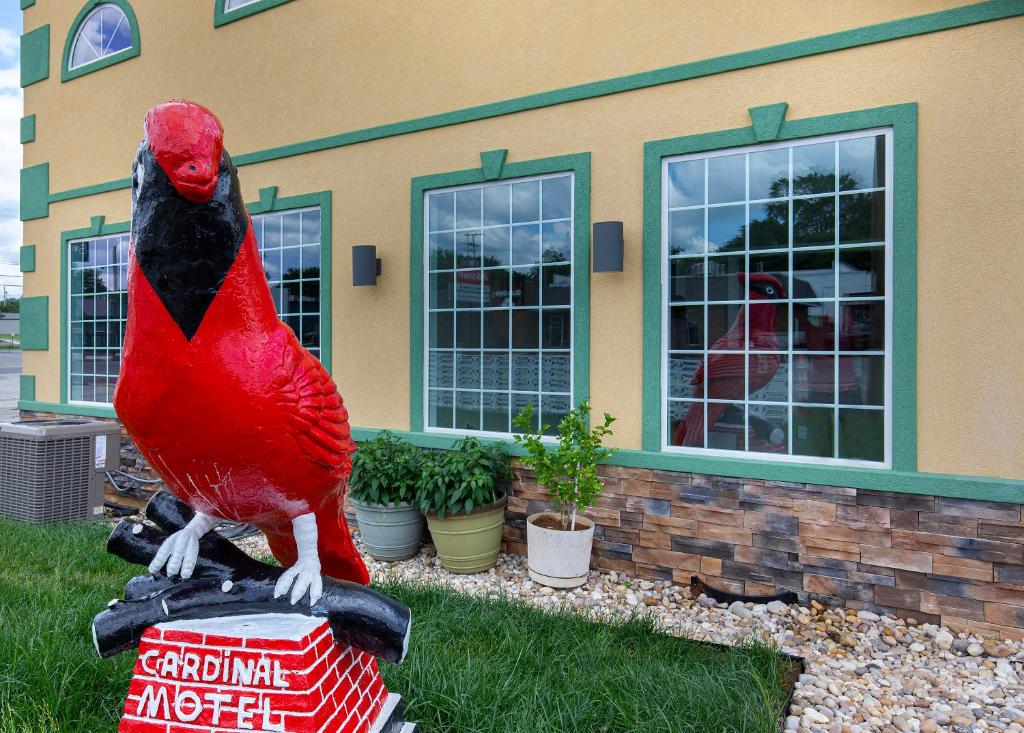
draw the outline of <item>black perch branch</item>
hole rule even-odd
[[[137,646],[147,627],[170,620],[211,618],[252,613],[299,613],[327,619],[335,638],[397,665],[405,656],[411,617],[409,608],[397,600],[356,583],[323,578],[323,596],[311,607],[305,599],[292,606],[287,595],[274,599],[274,588],[284,569],[255,560],[211,530],[202,540],[192,579],[171,578],[162,573],[135,577],[126,586],[124,600],[115,600],[93,620],[95,647],[103,659]],[[124,519],[113,530],[107,544],[108,551],[129,562],[148,566],[168,535],[155,528]],[[147,505],[146,516],[169,534],[183,528],[194,515],[191,509],[167,492],[159,492]]]

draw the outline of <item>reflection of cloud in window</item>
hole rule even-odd
[[[111,4],[104,4],[96,8],[80,26],[74,45],[70,68],[75,68],[127,49],[132,45],[131,29],[128,19],[120,8]]]

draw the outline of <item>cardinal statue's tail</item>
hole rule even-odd
[[[365,585],[369,584],[369,574],[354,544],[341,506],[330,505],[322,508],[316,515],[318,542],[318,551],[322,574],[336,579],[352,581]],[[268,544],[273,555],[283,566],[290,567],[297,559],[294,535],[289,531],[283,534],[267,533]]]
[[[673,437],[673,445],[704,447],[704,414],[703,403],[695,402],[690,405],[684,418],[678,425]],[[717,421],[730,405],[720,403],[708,403],[707,410],[708,430],[713,429]]]

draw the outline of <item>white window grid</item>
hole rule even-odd
[[[571,410],[574,385],[574,277],[575,176],[571,173],[556,173],[542,176],[528,176],[485,183],[432,189],[423,193],[423,263],[424,323],[423,403],[425,431],[464,436],[507,438],[515,430],[511,421],[528,402],[533,404],[536,425],[549,424],[548,434],[554,433],[561,416]],[[456,249],[458,233],[478,232],[523,225],[536,225],[541,233],[540,249],[542,261],[533,265],[515,265],[513,259],[507,264],[461,270],[508,271],[533,267],[538,271],[538,304],[484,307],[482,287],[480,308],[459,307],[456,293],[451,308],[432,308],[430,301],[430,275],[460,272],[456,259],[451,269],[431,269],[430,235],[453,233],[453,245]],[[430,220],[430,197],[453,192],[481,189],[481,225],[459,228],[454,219],[451,228],[432,228]],[[485,389],[485,359],[481,358],[479,388],[459,388],[456,355],[461,351],[508,356],[507,389]],[[431,425],[431,391],[452,399],[452,403],[438,403],[452,410],[452,425],[458,413],[458,397],[479,394],[478,429]],[[540,219],[514,220],[512,214],[513,199],[511,186],[540,182]],[[483,227],[484,189],[509,185],[509,223]],[[568,216],[545,218],[543,212],[543,192],[544,180],[567,179],[569,193]],[[516,348],[512,346],[513,312],[534,310],[538,313],[538,348]],[[484,347],[484,313],[508,310],[508,349]],[[563,312],[569,327],[569,349],[544,348],[544,315],[551,311]],[[566,225],[570,252],[564,261],[544,262],[544,225]],[[568,303],[544,306],[544,270],[556,268],[568,269]],[[456,319],[459,312],[480,313],[480,347],[459,349]],[[451,312],[453,320],[453,348],[431,348],[431,314]],[[537,355],[536,373],[532,388],[516,389],[514,374],[515,355]],[[506,396],[510,421],[506,430],[483,429],[487,403],[499,406]],[[564,359],[567,377],[559,382],[559,388],[545,389],[543,366],[546,358]],[[452,387],[431,386],[431,361],[442,355],[450,358],[450,367],[436,362],[438,368],[449,368],[453,371]]]
[[[891,127],[857,131],[662,158],[662,245],[661,268],[662,296],[661,442],[663,451],[725,457],[737,457],[785,462],[872,467],[890,467],[892,454],[892,302],[893,178],[893,136]],[[750,257],[785,254],[788,259],[787,299],[777,302],[788,302],[786,348],[775,351],[755,350],[755,354],[779,354],[787,367],[787,401],[751,398],[749,387],[750,319],[746,318],[746,350],[712,350],[708,322],[709,305],[749,308],[749,288],[742,299],[709,300],[708,286],[709,262],[715,260],[716,252],[709,253],[709,209],[743,205],[745,223],[750,221],[750,206],[788,200],[788,238],[786,247],[749,249],[750,227],[745,225],[744,252],[718,253],[719,259],[727,254],[743,255],[745,272],[750,272]],[[704,402],[704,446],[708,446],[707,404],[727,403],[743,410],[744,450],[734,450],[672,445],[669,418],[673,402],[681,406],[680,415],[692,402]],[[689,260],[701,264],[704,274],[704,298],[702,302],[704,347],[690,351],[671,350],[672,260]],[[840,141],[881,136],[885,139],[885,186],[840,189]],[[840,443],[839,410],[873,410],[883,414],[883,459],[879,461],[836,457]],[[838,314],[843,303],[881,302],[884,306],[884,349],[840,351]],[[841,196],[869,193],[884,192],[884,235],[882,240],[839,244]],[[882,406],[840,403],[840,359],[850,357],[881,357],[884,361],[884,397]],[[842,252],[872,247],[884,248],[884,296],[839,296]],[[834,142],[834,189],[825,193],[793,194],[793,148],[825,142]],[[832,408],[832,457],[793,454],[794,429],[793,408]],[[832,244],[794,247],[793,216],[796,201],[830,198],[835,199]],[[815,299],[793,298],[792,283],[796,276],[793,266],[794,255],[817,252],[834,252],[833,297]],[[750,199],[750,154],[776,149],[788,149],[788,190],[785,197]],[[833,304],[833,350],[794,349],[794,304]],[[794,357],[824,356],[833,359],[832,403],[793,401]],[[740,354],[744,356],[744,400],[709,398],[707,392],[707,358],[712,354]],[[749,451],[750,407],[786,410],[786,454]],[[745,155],[743,201],[709,203],[708,159]],[[669,207],[669,165],[688,160],[704,160],[704,203],[686,206]],[[690,254],[669,254],[670,216],[671,211],[704,210],[704,253]],[[702,398],[670,398],[669,362],[672,356],[686,354],[705,360],[705,390]]]
[[[85,67],[120,52],[132,48],[129,21],[119,6],[109,3],[98,5],[82,22],[77,30],[68,62],[69,70]],[[85,42],[95,55],[91,58],[75,64],[75,59],[78,54],[79,44]],[[113,44],[118,37],[118,32],[123,29],[127,29],[129,33],[128,43],[114,48]],[[98,34],[98,39],[90,38],[90,34]],[[104,31],[110,34],[105,36]]]
[[[224,0],[224,11],[229,12],[234,11],[259,2],[261,0]]]
[[[127,313],[127,275],[129,234],[124,234],[69,240],[68,374],[67,379],[69,403],[109,407],[119,370]],[[321,213],[318,205],[252,216],[254,231],[279,318],[292,328],[308,350],[319,359],[319,332],[322,300],[319,293],[321,257]],[[95,309],[90,318],[75,317],[85,311],[76,307],[76,280],[85,278],[88,271],[92,280],[99,279],[113,286],[106,294],[108,301],[100,317]],[[117,264],[98,263],[87,266],[76,260],[76,246],[87,245],[91,249],[116,245]],[[84,345],[86,329],[91,328],[96,339],[97,328],[102,325],[106,339],[103,346]],[[293,263],[299,269],[295,277],[282,277]],[[318,273],[314,276],[310,269],[314,267]]]

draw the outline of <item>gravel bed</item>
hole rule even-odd
[[[541,608],[572,608],[598,618],[626,617],[640,610],[651,614],[666,633],[731,645],[755,637],[776,643],[783,651],[803,658],[807,669],[798,682],[784,729],[801,733],[857,733],[1010,731],[1024,733],[1024,642],[986,639],[933,625],[868,612],[826,608],[814,602],[810,607],[773,602],[765,605],[735,603],[727,607],[703,595],[692,600],[689,589],[675,584],[630,578],[620,573],[592,571],[585,586],[567,592],[535,584],[528,576],[525,558],[501,554],[496,567],[484,574],[456,575],[443,569],[431,546],[425,546],[415,558],[399,563],[380,563],[363,554],[373,578],[395,577],[406,582],[438,583],[472,596],[515,598]],[[261,534],[238,542],[248,553],[264,557],[270,553]]]

